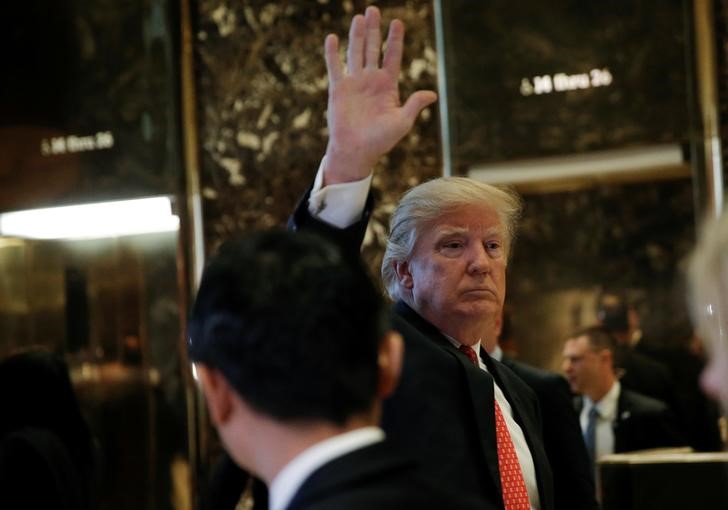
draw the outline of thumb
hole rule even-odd
[[[404,114],[409,120],[412,125],[416,118],[423,109],[433,103],[437,100],[437,95],[434,91],[421,90],[413,93],[406,101],[402,108]]]

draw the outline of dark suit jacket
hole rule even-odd
[[[718,406],[704,394],[699,385],[699,377],[704,368],[705,362],[683,346],[669,347],[644,339],[635,346],[633,350],[662,363],[670,369],[671,377],[674,382],[676,404],[674,410],[685,440],[686,444],[698,451],[718,451],[722,449],[719,425],[720,412]]]
[[[2,501],[0,507],[9,510],[53,508],[63,510],[81,510],[94,508],[91,473],[87,472],[73,457],[66,444],[52,431],[46,428],[24,427],[10,433],[0,441],[0,486],[2,490]]]
[[[567,381],[560,375],[532,367],[504,356],[501,362],[509,368],[535,392],[540,404],[543,426],[543,438],[545,450],[549,460],[553,474],[555,507],[559,509],[598,509],[598,504],[595,498],[595,484],[578,417],[573,408],[571,394]]]
[[[613,425],[615,438],[614,447],[615,453],[624,453],[639,450],[668,447],[682,446],[682,438],[677,429],[674,415],[668,407],[663,402],[629,390],[622,387],[618,398],[617,415]],[[583,399],[579,398],[577,402],[577,412],[580,413],[583,405]]]
[[[669,368],[665,365],[646,356],[630,348],[620,347],[617,352],[617,366],[625,372],[619,379],[624,388],[661,401],[673,410],[675,403],[675,390]]]
[[[354,451],[333,460],[316,470],[306,479],[289,504],[286,510],[401,510],[412,508],[493,510],[497,507],[484,504],[481,500],[458,494],[445,486],[439,481],[422,477],[412,459],[393,453],[391,445],[382,442]]]
[[[393,326],[404,336],[405,354],[402,375],[397,390],[384,404],[382,426],[393,443],[420,462],[423,470],[445,484],[473,494],[499,507],[503,507],[496,449],[493,378],[497,381],[511,405],[516,420],[522,428],[534,460],[542,509],[554,509],[551,471],[542,443],[540,414],[535,394],[503,364],[489,359],[487,364],[490,374],[476,367],[435,328],[402,302],[394,307]],[[368,217],[368,208],[362,221],[343,231],[314,220],[308,213],[306,196],[289,222],[291,228],[317,232],[339,243],[350,256],[357,257]]]

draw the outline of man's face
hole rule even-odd
[[[505,274],[507,259],[507,243],[506,234],[497,214],[492,208],[484,205],[466,205],[441,216],[424,229],[417,242],[407,265],[409,276],[402,284],[411,292],[413,307],[425,318],[445,333],[458,330],[463,323],[493,321],[501,309],[505,295]]]
[[[572,391],[577,394],[581,394],[588,393],[594,385],[600,371],[603,361],[599,353],[595,352],[591,347],[588,339],[585,335],[577,338],[567,340],[563,350],[563,358],[562,367]]]

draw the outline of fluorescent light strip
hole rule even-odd
[[[148,198],[28,210],[0,214],[0,235],[36,239],[79,239],[100,238],[149,233],[175,231],[179,230],[179,218],[172,213],[171,200],[167,197]]]
[[[469,177],[493,184],[514,184],[599,175],[627,174],[654,168],[674,167],[684,163],[680,145],[665,144],[657,146],[623,149],[536,159],[505,162],[474,166],[468,172]]]

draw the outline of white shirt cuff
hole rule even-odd
[[[338,228],[347,228],[361,219],[373,177],[372,173],[363,179],[353,182],[333,184],[323,187],[323,164],[325,160],[325,155],[319,167],[308,202],[308,208],[311,215],[317,219]]]

